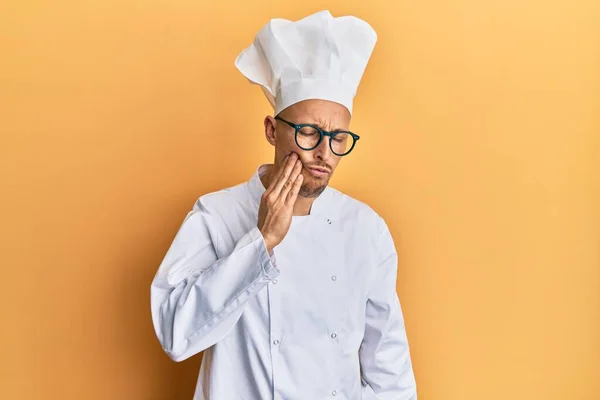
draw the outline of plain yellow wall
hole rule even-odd
[[[339,166],[333,186],[372,205],[390,224],[400,255],[399,283],[421,400],[600,400],[600,3],[596,0],[564,1],[251,1],[5,1],[0,8],[0,227],[1,260],[0,399],[191,399],[201,357],[178,364],[170,361],[159,347],[152,328],[149,304],[149,284],[181,221],[199,195],[247,180],[259,163],[271,161],[272,152],[262,133],[262,119],[271,110],[259,89],[251,85],[234,69],[234,59],[270,17],[298,18],[328,7],[334,15],[352,13],[370,21],[380,37],[356,99],[353,129],[363,137],[354,153]]]

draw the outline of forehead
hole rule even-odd
[[[289,107],[281,112],[281,116],[289,119],[296,123],[310,123],[330,129],[347,129],[349,125],[351,117],[349,111],[342,105],[337,103],[324,100],[305,100]]]

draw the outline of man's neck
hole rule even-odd
[[[314,202],[315,198],[308,198],[300,196],[297,196],[296,202],[295,202],[294,206],[293,215],[296,216],[305,216],[310,214],[310,211]]]
[[[311,207],[314,202],[316,198],[310,198],[298,196],[294,205],[293,216],[305,216],[310,214]],[[275,171],[272,164],[267,166],[267,169],[264,174],[260,176],[260,180],[265,188],[268,188],[270,184],[271,178],[278,171]]]

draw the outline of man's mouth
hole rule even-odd
[[[324,177],[328,175],[329,175],[329,171],[327,169],[319,167],[312,167],[310,166],[305,168],[314,176],[319,177]]]

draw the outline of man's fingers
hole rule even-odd
[[[270,178],[269,188],[268,186],[267,191],[268,192],[272,192],[284,171],[284,168],[280,168],[274,176]],[[284,158],[284,159],[282,163],[283,166],[287,165],[290,156],[289,155]]]
[[[287,161],[282,168],[283,172],[278,178],[275,183],[275,185],[272,190],[272,194],[277,197],[279,196],[282,189],[288,180],[291,173],[294,167],[296,162],[298,162],[297,156],[293,154],[289,156]]]
[[[303,175],[299,174],[294,181],[294,182],[286,197],[286,205],[288,206],[292,206],[294,205],[301,187],[303,180]]]
[[[302,162],[299,160],[297,160],[289,177],[284,184],[284,185],[280,193],[280,197],[285,200],[288,193],[292,188],[295,183],[296,178],[301,174],[302,168]]]

